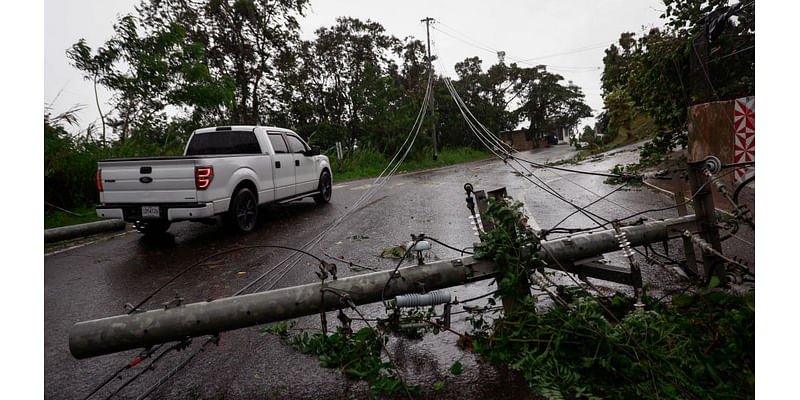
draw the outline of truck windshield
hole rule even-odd
[[[253,131],[216,131],[214,132],[194,134],[186,150],[186,155],[209,155],[232,154],[263,154]]]

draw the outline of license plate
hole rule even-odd
[[[159,208],[158,206],[142,206],[141,209],[141,216],[144,217],[153,217],[157,218],[160,217],[160,213]]]

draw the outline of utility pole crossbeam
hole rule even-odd
[[[430,38],[430,24],[435,22],[434,18],[427,17],[419,21],[426,23],[427,45],[427,55],[429,78],[431,87],[430,114],[432,130],[433,148],[433,160],[437,160],[438,157],[437,152],[437,144],[436,127],[434,119],[434,114],[435,104],[434,100],[435,98],[433,90],[433,75],[431,51]]]

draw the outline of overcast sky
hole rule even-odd
[[[433,51],[441,60],[433,67],[441,74],[455,78],[454,63],[476,55],[483,60],[484,70],[497,62],[496,50],[506,51],[506,63],[518,62],[522,67],[546,63],[549,71],[557,73],[581,87],[586,95],[586,101],[596,115],[602,108],[600,81],[604,51],[624,30],[641,34],[643,26],[662,26],[659,14],[663,6],[659,0],[626,0],[604,1],[589,0],[489,1],[410,1],[394,2],[355,0],[312,1],[305,18],[300,20],[303,39],[313,39],[315,29],[333,25],[338,16],[349,16],[381,23],[389,33],[401,38],[411,35],[424,41],[426,33],[422,18],[431,17],[436,20],[431,33]],[[44,0],[44,56],[45,66],[44,104],[53,103],[53,113],[62,112],[77,104],[86,106],[79,115],[82,129],[99,118],[92,87],[69,62],[65,54],[66,49],[83,37],[93,49],[103,44],[113,34],[113,24],[119,17],[133,12],[138,0]],[[101,103],[108,99],[108,93],[100,91]],[[110,107],[102,103],[103,111]]]

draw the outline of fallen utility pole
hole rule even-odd
[[[179,306],[77,323],[70,329],[69,342],[70,350],[74,357],[80,359],[194,337],[316,314],[322,310],[331,311],[344,307],[338,294],[347,295],[352,302],[357,305],[380,302],[383,288],[393,271],[382,271],[338,279],[323,283],[315,283]],[[398,295],[439,289],[490,278],[496,273],[491,260],[475,260],[471,256],[458,259],[401,268],[383,294],[386,300]]]
[[[341,298],[346,295],[356,305],[373,303],[399,295],[440,289],[492,278],[497,272],[492,260],[476,260],[471,256],[422,265],[400,268],[384,292],[385,284],[393,274],[390,270],[359,275],[322,283],[315,283],[269,291],[130,314],[77,323],[70,330],[69,345],[72,355],[80,359],[195,337],[316,314],[322,310],[331,311],[344,307]],[[540,243],[557,260],[545,259],[549,264],[556,261],[570,272],[581,273],[581,268],[589,268],[579,262],[583,259],[617,250],[619,246],[613,229]],[[694,214],[682,217],[621,228],[633,246],[660,242],[680,236],[683,229],[690,229],[696,223]]]

